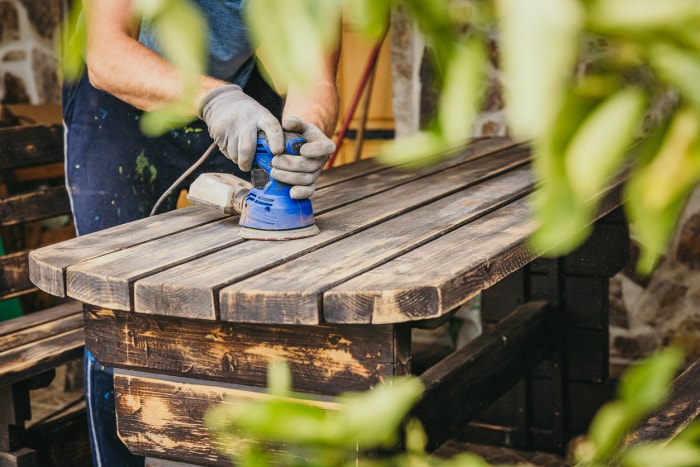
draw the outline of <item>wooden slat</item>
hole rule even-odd
[[[83,325],[82,312],[78,311],[67,316],[59,318],[49,322],[19,331],[0,337],[0,354],[11,349],[40,342],[49,337],[76,329],[82,329]]]
[[[529,148],[505,138],[479,140],[471,145],[434,164],[419,170],[406,168],[401,166],[389,167],[384,170],[372,172],[361,176],[347,177],[340,182],[317,190],[313,198],[313,205],[315,214],[320,214],[332,209],[356,202],[361,199],[390,190],[400,185],[442,172],[444,174],[457,170],[466,163],[480,161],[484,162],[492,157],[506,153],[529,153]],[[328,170],[332,173],[347,166]],[[353,163],[346,167],[354,167]]]
[[[0,340],[11,334],[60,319],[73,314],[82,312],[82,304],[77,301],[70,301],[60,305],[42,310],[41,312],[37,312],[25,315],[5,321],[0,322]]]
[[[3,128],[0,132],[0,170],[4,170],[47,163],[63,161],[63,129],[61,124],[53,125],[31,125]]]
[[[214,210],[203,209],[192,206],[173,211],[157,216],[143,219],[106,230],[86,235],[32,251],[29,257],[30,279],[39,288],[53,295],[61,297],[65,297],[65,285],[64,276],[66,268],[70,265],[133,245],[221,219],[224,215]]]
[[[429,449],[435,449],[450,437],[458,427],[464,426],[469,419],[498,398],[501,394],[499,390],[504,392],[513,385],[547,353],[551,351],[552,341],[551,337],[552,323],[551,311],[545,302],[530,302],[516,309],[494,328],[490,329],[423,373],[420,377],[425,386],[424,395],[411,413],[421,421],[429,439]]]
[[[42,189],[24,194],[12,196],[0,199],[0,227],[38,220],[41,220],[71,213],[70,204],[65,186]]]
[[[224,404],[234,406],[248,400],[264,399],[271,397],[252,388],[224,384],[212,385],[192,379],[160,376],[116,369],[114,376],[119,436],[132,452],[139,455],[170,459],[200,465],[214,465],[231,466],[231,460],[218,452],[203,421],[205,412],[210,408]],[[332,410],[337,406],[331,401],[306,401],[308,403]],[[272,453],[277,448],[271,446]]]
[[[528,151],[524,148],[496,153],[481,161],[466,164],[461,170],[448,171],[421,178],[318,216],[317,221],[322,233],[313,237],[285,242],[246,242],[188,262],[163,273],[141,279],[134,286],[136,310],[140,312],[213,319],[217,318],[218,289],[296,258],[349,236],[361,230],[411,210],[415,206],[431,202],[501,173],[516,169],[528,160]],[[100,263],[99,267],[93,267],[92,261],[78,266],[81,270],[94,276],[100,275],[108,279],[112,273],[105,263]],[[294,303],[294,324],[318,324],[318,312],[301,314],[297,303]],[[235,229],[211,234],[229,239],[235,235]],[[163,249],[155,244],[143,245],[138,249]],[[351,189],[364,191],[362,185],[353,182]],[[116,253],[112,257],[116,265],[122,260]],[[310,290],[314,290],[315,275],[309,284]],[[151,263],[154,269],[160,265]],[[69,294],[75,297],[72,288]]]
[[[394,171],[391,166],[381,164],[374,157],[322,171],[317,181],[317,188],[326,188],[332,185],[373,174],[380,176],[382,171]],[[432,166],[428,170],[433,170],[439,167],[452,166],[455,162],[460,163],[475,157],[479,157],[487,153],[505,149],[520,144],[508,138],[481,138],[472,140],[465,148],[457,150]],[[426,171],[418,172],[414,171],[404,171],[405,175],[422,173]]]
[[[220,293],[221,306],[220,319],[238,322],[319,322],[322,293],[326,290],[400,256],[473,220],[528,193],[534,186],[527,167],[503,175],[421,207],[401,216],[357,233],[293,261],[222,289]],[[408,314],[397,321],[435,317],[438,313],[431,312],[439,301],[434,295],[416,296],[411,302],[411,309],[401,310]]]
[[[0,299],[6,299],[30,292],[36,289],[34,285],[29,278],[27,259],[29,251],[26,250],[0,256]]]
[[[374,326],[370,329],[358,326],[273,326],[262,328],[256,326],[199,320],[188,320],[114,311],[87,307],[86,345],[102,364],[135,370],[151,371],[163,374],[263,387],[267,384],[267,368],[272,361],[283,359],[289,363],[294,389],[308,392],[334,394],[349,390],[365,390],[396,375],[393,364],[400,354],[410,352],[410,339],[394,326]]]
[[[0,354],[0,375],[3,384],[11,384],[41,373],[45,371],[82,356],[84,344],[83,329],[80,328],[42,340],[40,344],[35,342],[22,346]]]
[[[105,255],[68,267],[66,273],[67,295],[86,303],[97,304],[104,307],[121,310],[133,310],[131,287],[134,281],[142,277],[156,273],[162,270],[220,250],[220,249],[243,242],[238,233],[239,229],[237,217],[228,217],[218,221],[193,228],[133,247]]]
[[[530,250],[526,243],[528,236],[534,231],[535,225],[531,219],[526,199],[522,199],[481,219],[466,227],[458,229],[408,253],[396,260],[367,272],[324,293],[323,302],[323,313],[326,322],[381,323],[428,318],[442,315],[470,298],[475,294],[525,265],[539,254]],[[620,184],[615,184],[601,193],[601,203],[597,216],[600,217],[620,205]],[[434,296],[438,304],[436,309],[428,311],[428,315],[416,316],[414,302],[426,300]]]

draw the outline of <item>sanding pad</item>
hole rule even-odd
[[[296,229],[278,230],[271,230],[255,229],[247,227],[242,227],[239,232],[239,233],[242,238],[254,240],[289,240],[310,237],[318,234],[321,230],[315,225],[313,224],[308,226]]]

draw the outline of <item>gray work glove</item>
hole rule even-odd
[[[307,142],[301,146],[300,151],[301,156],[297,155],[282,154],[272,158],[272,166],[271,175],[274,179],[292,186],[290,196],[295,199],[302,199],[309,198],[315,191],[316,181],[328,158],[335,150],[335,145],[319,128],[312,124],[295,117],[290,117],[283,120],[282,125],[286,131],[300,134]]]
[[[284,137],[282,128],[279,122],[266,108],[244,93],[240,86],[233,84],[215,89],[206,95],[200,104],[199,116],[207,124],[210,135],[217,144],[223,154],[237,164],[241,170],[247,171],[251,169],[256,151],[258,129],[262,130],[266,135],[269,147],[273,154],[281,154],[284,150]]]

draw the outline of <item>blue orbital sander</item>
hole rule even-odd
[[[232,174],[212,173],[201,174],[191,185],[187,196],[188,200],[194,204],[212,207],[229,214],[240,213],[241,238],[260,240],[288,240],[313,236],[320,232],[314,221],[313,207],[309,199],[293,199],[290,195],[291,186],[280,182],[272,178],[271,173],[273,155],[263,132],[259,132],[255,156],[251,176],[252,185]],[[285,133],[286,145],[285,154],[300,155],[300,148],[305,142],[304,138],[295,134]]]

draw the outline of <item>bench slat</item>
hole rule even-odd
[[[82,303],[77,301],[72,300],[65,303],[49,308],[47,308],[39,312],[35,312],[0,323],[0,339],[11,334],[60,319],[76,313],[80,313],[82,309]]]
[[[76,311],[75,313],[35,326],[3,336],[0,340],[0,353],[26,345],[36,345],[45,339],[49,337],[83,327],[83,319],[81,311]]]
[[[84,333],[81,325],[80,329],[74,329],[68,332],[50,337],[39,342],[35,342],[4,352],[0,354],[0,380],[2,385],[11,384],[42,373],[47,370],[55,368],[66,362],[79,358],[83,355],[84,341]]]
[[[0,200],[0,227],[8,226],[26,222],[46,219],[62,215],[70,214],[71,210],[66,188],[63,186],[41,189],[28,193],[7,197]]]
[[[52,125],[31,125],[3,128],[0,143],[0,170],[5,170],[63,161],[63,127],[59,124]]]

